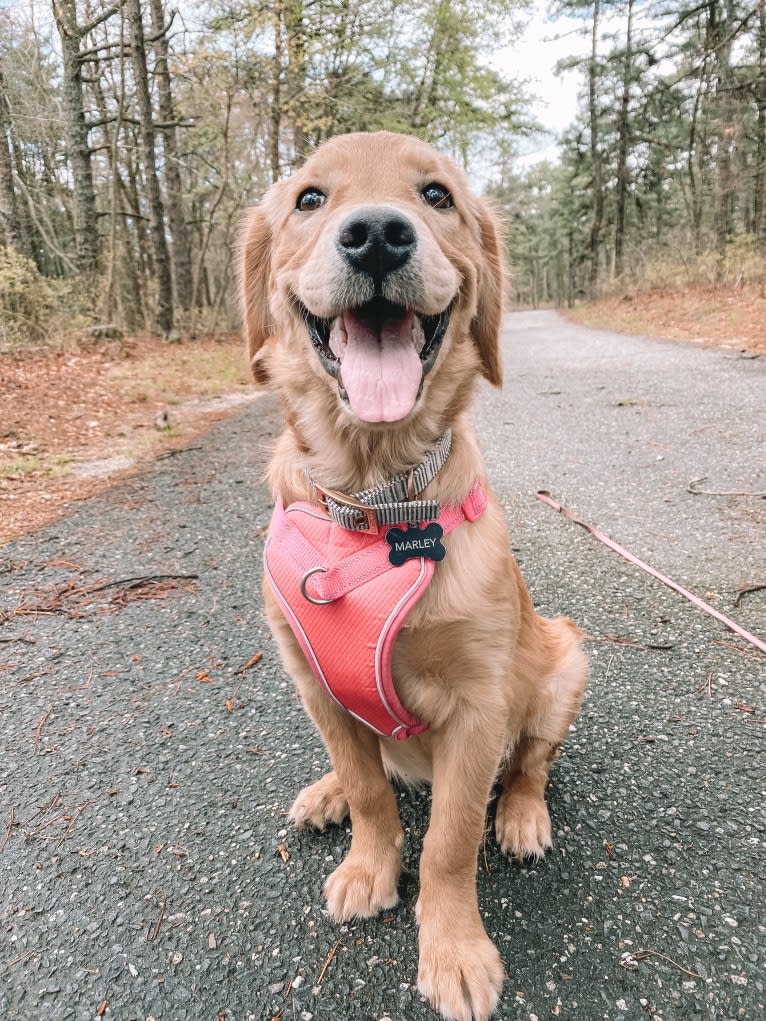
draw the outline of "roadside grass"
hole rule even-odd
[[[176,405],[193,397],[215,397],[251,385],[246,358],[241,342],[237,339],[233,342],[206,341],[175,345],[153,346],[138,358],[113,364],[108,371],[109,386],[117,389],[130,403]]]

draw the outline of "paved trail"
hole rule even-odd
[[[321,910],[321,883],[349,846],[346,828],[319,835],[292,831],[285,818],[296,790],[325,770],[325,755],[295,701],[262,617],[259,574],[269,501],[260,481],[269,443],[280,427],[276,406],[267,397],[219,425],[203,440],[81,506],[74,517],[0,550],[0,677],[0,924],[0,1016],[22,1021],[107,1018],[170,1021],[304,1019],[422,1021],[436,1017],[417,995],[414,910],[418,856],[428,816],[428,793],[400,795],[407,836],[401,905],[383,917],[339,928]],[[590,632],[593,674],[583,714],[553,775],[550,796],[556,847],[541,864],[505,862],[490,838],[480,861],[479,900],[508,972],[499,1018],[593,1021],[762,1018],[766,1001],[764,890],[766,659],[533,498],[540,487],[761,636],[766,636],[766,592],[753,592],[731,607],[739,586],[766,582],[766,501],[754,496],[692,496],[686,484],[704,475],[708,490],[765,493],[765,360],[571,327],[552,313],[524,313],[508,317],[505,391],[480,390],[475,415],[495,488],[507,512],[514,548],[541,611],[568,613]]]

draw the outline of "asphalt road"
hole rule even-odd
[[[0,549],[0,776],[0,1016],[16,1021],[113,1019],[425,1021],[436,1017],[416,991],[417,862],[428,814],[428,793],[401,795],[406,867],[400,905],[383,917],[339,927],[322,911],[321,886],[350,843],[346,828],[316,834],[294,832],[285,816],[298,789],[325,771],[325,756],[280,667],[261,609],[260,560],[270,501],[260,480],[270,441],[280,427],[275,404],[266,397],[218,425],[207,437],[80,506],[72,518]],[[508,317],[505,391],[480,390],[474,412],[494,485],[507,513],[514,548],[541,612],[569,614],[589,631],[592,677],[581,719],[552,775],[549,795],[556,846],[539,865],[506,862],[490,837],[479,862],[479,897],[489,933],[499,947],[508,972],[499,1018],[584,1021],[763,1018],[766,999],[764,657],[535,499],[535,489],[548,488],[568,507],[762,636],[766,636],[766,591],[751,591],[733,608],[737,588],[766,582],[766,503],[762,496],[692,495],[687,483],[707,475],[703,488],[718,492],[766,493],[765,361],[738,355],[572,327],[551,312]]]

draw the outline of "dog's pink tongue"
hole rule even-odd
[[[404,418],[413,408],[416,402],[422,377],[422,364],[413,343],[414,314],[408,311],[400,321],[384,323],[380,336],[350,312],[346,312],[344,316],[347,344],[342,360],[341,377],[352,411],[362,420],[370,422],[393,422]]]

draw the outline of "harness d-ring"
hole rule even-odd
[[[306,584],[309,578],[316,573],[326,573],[328,569],[320,566],[308,570],[303,576],[300,583],[300,591],[302,595],[306,600],[315,605],[324,605],[329,604],[335,601],[334,599],[318,599],[314,598],[307,593]]]

